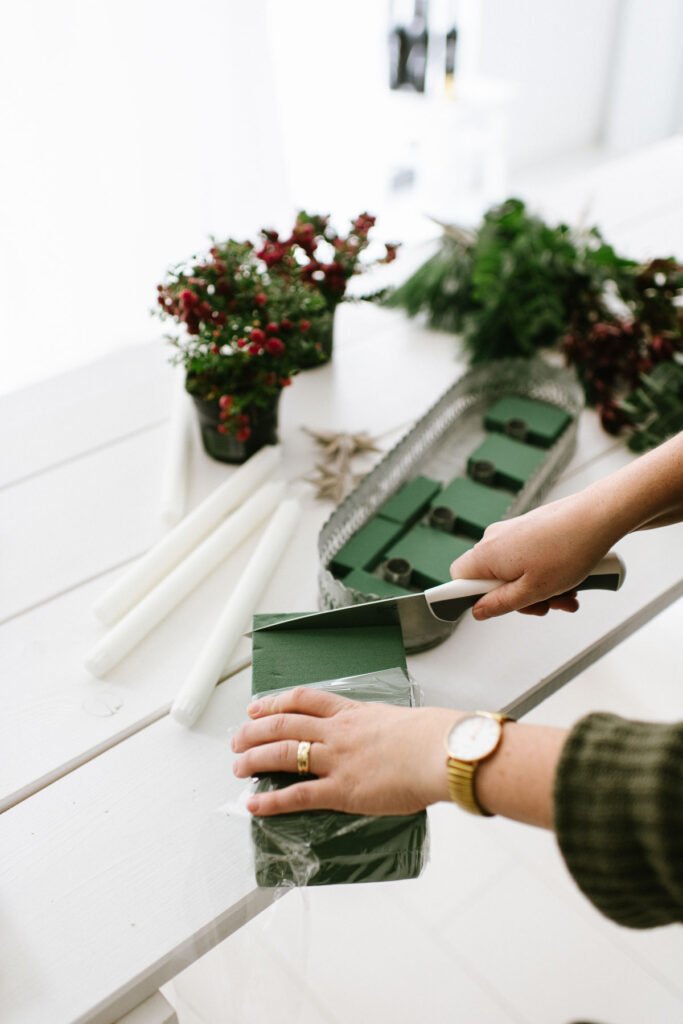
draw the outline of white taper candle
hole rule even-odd
[[[257,604],[300,519],[301,507],[297,499],[287,499],[276,511],[230,596],[194,666],[171,708],[172,718],[186,726],[190,726],[199,718],[207,704],[225,665],[249,624]]]
[[[114,624],[181,562],[183,558],[213,530],[227,514],[238,506],[275,470],[281,458],[280,446],[268,446],[261,449],[245,463],[175,527],[147,552],[95,602],[94,611],[98,618],[107,625]]]
[[[186,596],[274,511],[284,495],[286,487],[285,483],[270,483],[262,486],[237,510],[233,513],[180,564],[149,593],[97,643],[85,661],[86,668],[96,676],[104,675],[139,643]]]
[[[176,373],[176,390],[173,397],[161,491],[160,513],[162,520],[171,527],[182,519],[186,509],[188,480],[192,441],[193,416],[189,397],[184,387],[184,379],[182,373]]]

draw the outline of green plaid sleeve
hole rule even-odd
[[[612,714],[596,713],[581,719],[571,731],[558,764],[554,790],[555,828],[559,846],[569,870],[583,892],[603,914],[620,924],[634,928],[647,928],[683,921],[683,724],[657,724],[626,720]]]

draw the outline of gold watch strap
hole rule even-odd
[[[485,809],[477,802],[474,790],[474,778],[477,767],[486,758],[473,762],[468,762],[452,757],[447,757],[448,784],[450,799],[463,809],[474,815],[491,817],[495,815]],[[494,718],[502,724],[512,720],[507,716],[498,712],[478,711],[475,714]],[[492,756],[497,746],[488,756]]]
[[[464,762],[453,758],[449,758],[447,767],[449,792],[451,800],[463,809],[478,816],[492,816],[490,812],[486,811],[478,803],[474,794],[474,773],[479,762],[471,763]]]

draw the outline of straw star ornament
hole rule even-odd
[[[345,498],[365,474],[355,472],[352,462],[358,456],[381,452],[377,439],[365,432],[354,433],[304,429],[322,450],[323,461],[316,463],[314,475],[305,479],[315,485],[317,498],[321,500],[331,500],[338,503]]]

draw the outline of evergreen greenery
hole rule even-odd
[[[486,213],[482,226],[474,236],[461,232],[445,234],[439,251],[386,299],[388,305],[404,308],[411,316],[424,311],[431,326],[460,333],[473,364],[510,356],[532,356],[538,348],[555,344],[571,324],[587,321],[592,314],[603,312],[606,281],[613,280],[621,288],[635,264],[617,255],[595,228],[577,237],[564,223],[554,228],[527,212],[521,200],[511,199]]]
[[[650,374],[642,376],[640,387],[618,404],[624,414],[628,425],[631,429],[628,440],[628,447],[635,452],[641,452],[658,445],[668,438],[683,430],[683,366],[679,360],[659,364]]]
[[[459,333],[472,365],[506,357],[531,357],[544,346],[560,348],[569,364],[575,367],[589,403],[598,409],[604,428],[615,434],[630,426],[629,414],[638,418],[632,445],[648,446],[683,426],[682,367],[671,362],[683,351],[683,267],[673,258],[657,259],[643,266],[617,254],[596,228],[576,232],[563,223],[553,227],[527,211],[523,202],[513,198],[488,211],[476,233],[446,226],[439,248],[404,284],[382,298],[387,305],[403,308],[409,315],[424,314],[430,326]],[[647,376],[657,369],[653,384]]]

